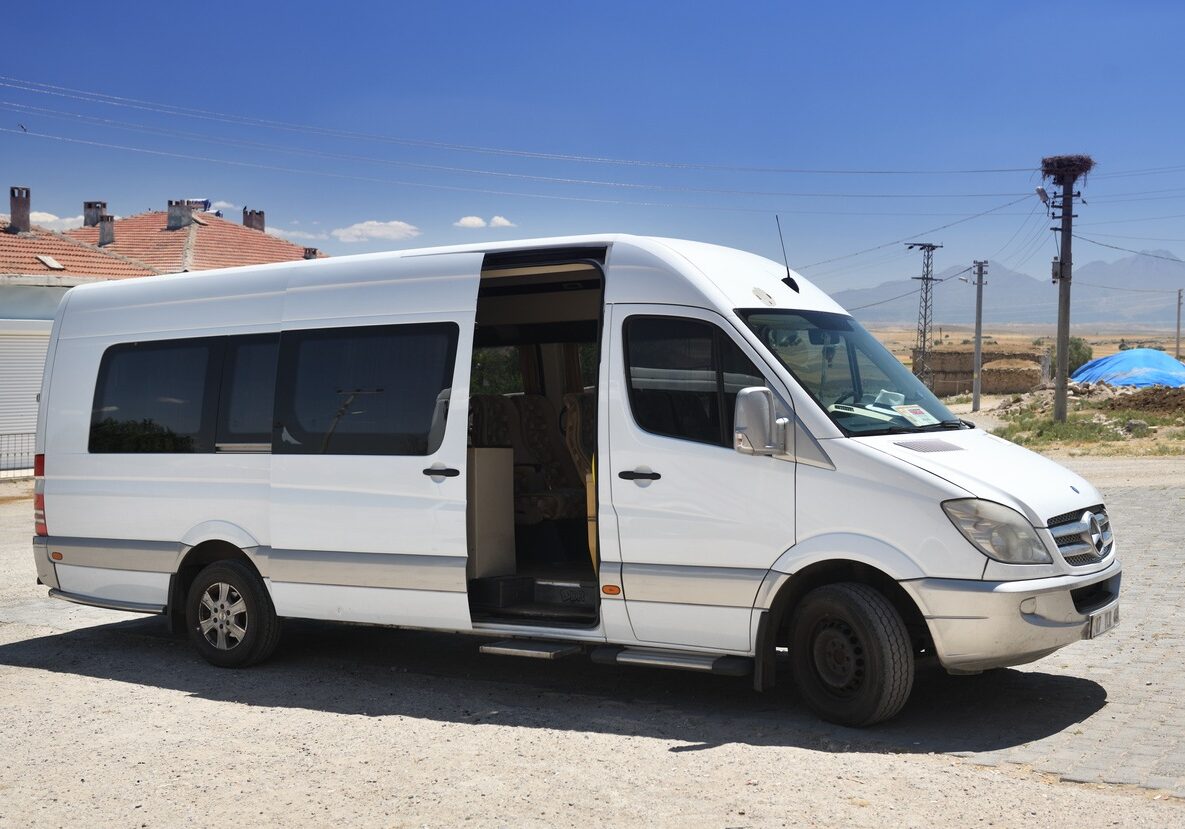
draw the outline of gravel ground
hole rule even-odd
[[[1117,525],[1132,535],[1151,516],[1167,531],[1129,553],[1124,602],[1132,611],[1113,635],[1073,646],[1032,666],[964,679],[923,673],[904,713],[890,723],[860,732],[820,723],[802,710],[788,689],[758,696],[742,680],[592,664],[581,656],[551,663],[478,655],[473,637],[292,621],[275,659],[248,671],[215,670],[165,631],[162,620],[56,603],[35,586],[30,549],[31,507],[24,484],[0,486],[0,826],[108,825],[149,827],[178,825],[521,826],[591,825],[710,826],[972,825],[1183,826],[1185,807],[1163,765],[1185,750],[1180,637],[1152,641],[1180,618],[1155,626],[1154,585],[1157,564],[1173,567],[1172,595],[1181,596],[1177,548],[1163,550],[1181,520],[1185,464],[1173,459],[1066,459],[1105,490]],[[1159,777],[1148,773],[1128,783],[1076,783],[1062,753],[1107,761],[1095,779],[1113,779],[1155,735]],[[1100,665],[1143,657],[1156,685],[1131,670],[1103,671]]]

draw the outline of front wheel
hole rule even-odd
[[[212,664],[222,667],[244,667],[264,660],[274,651],[279,639],[280,623],[263,582],[250,567],[240,561],[226,560],[209,564],[197,576],[189,588],[186,605],[186,619],[189,638],[201,655]]]
[[[866,726],[888,719],[899,712],[909,697],[914,679],[914,661],[908,633],[898,612],[882,594],[870,586],[856,583],[838,583],[814,589],[801,600],[793,615],[790,650],[796,687],[808,707],[825,720],[847,726]]]

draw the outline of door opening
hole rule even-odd
[[[585,627],[597,624],[599,607],[595,477],[597,396],[603,287],[602,257],[567,259],[587,252],[565,251],[552,260],[536,252],[521,260],[503,254],[486,259],[479,290],[470,388],[467,513],[469,603],[473,622],[495,621],[548,626]]]

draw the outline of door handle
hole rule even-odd
[[[445,467],[437,468],[430,467],[422,470],[424,475],[435,477],[444,477],[448,478],[457,477],[461,474],[458,469]]]
[[[662,477],[658,472],[644,472],[627,470],[619,472],[619,478],[626,480],[658,480]]]

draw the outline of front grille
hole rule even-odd
[[[1103,505],[1098,505],[1061,514],[1050,519],[1047,525],[1065,561],[1072,567],[1087,566],[1103,561],[1113,552],[1114,543],[1109,518]]]

